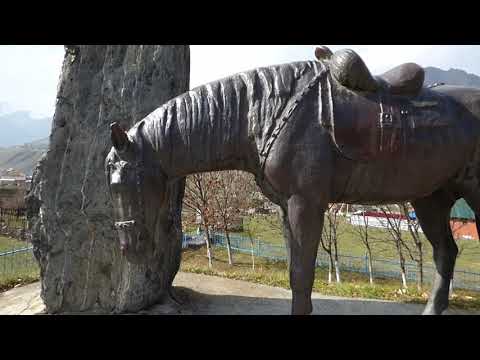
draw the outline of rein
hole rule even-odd
[[[334,123],[333,102],[331,90],[331,85],[329,77],[330,71],[328,67],[324,66],[319,73],[312,78],[306,86],[294,99],[289,105],[283,115],[277,120],[277,124],[271,135],[264,145],[260,153],[261,160],[260,162],[262,175],[264,173],[266,162],[275,142],[282,130],[283,130],[302,101],[310,92],[314,88],[318,85],[320,86],[320,97],[319,101],[320,111],[320,123],[329,133],[335,148],[339,153],[342,156],[349,160],[354,160],[342,152],[337,144],[334,132]],[[326,82],[326,85],[323,89],[322,82],[325,78]]]

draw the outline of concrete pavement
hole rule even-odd
[[[210,276],[188,273],[178,273],[174,283],[176,296],[184,303],[181,307],[171,304],[156,305],[141,314],[152,314],[237,315],[289,315],[291,303],[291,292],[284,289],[242,281]],[[364,299],[356,299],[325,296],[315,292],[312,297],[314,306],[314,315],[420,315],[424,305],[399,303],[387,301]],[[0,315],[27,315],[41,313],[44,309],[44,305],[40,297],[40,282],[16,288],[0,294]],[[470,312],[458,310],[448,310],[447,314],[455,315],[464,314],[480,314],[480,312]]]

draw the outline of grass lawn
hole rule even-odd
[[[29,247],[30,245],[23,241],[20,241],[9,237],[1,236],[0,234],[0,253],[9,251],[22,248]]]
[[[246,281],[289,289],[289,279],[286,262],[274,262],[259,258],[255,258],[255,270],[252,269],[252,260],[249,254],[234,253],[234,266],[229,266],[226,250],[219,248],[213,248],[213,268],[209,270],[205,247],[194,250],[189,248],[183,251],[182,256],[181,271],[211,275]],[[327,269],[317,268],[314,285],[314,291],[327,295],[354,298],[364,298],[390,300],[401,302],[426,304],[430,284],[424,286],[428,291],[419,292],[414,284],[410,284],[408,291],[401,290],[401,280],[392,279],[376,279],[375,284],[371,286],[366,275],[342,271],[342,284],[327,284]],[[450,302],[451,308],[472,309],[480,309],[480,293],[472,291],[460,290],[455,290]]]
[[[244,227],[250,229],[253,238],[266,242],[279,245],[284,245],[284,239],[280,220],[277,215],[258,215],[244,221]],[[339,253],[342,254],[356,256],[365,256],[365,249],[359,237],[355,232],[355,227],[348,223],[345,219],[341,219],[341,221],[338,232],[339,244]],[[457,244],[461,251],[456,263],[456,268],[473,272],[480,272],[480,242],[472,240],[457,240]],[[377,259],[398,260],[394,244],[384,241],[390,237],[386,229],[370,228],[369,231],[370,235],[375,241],[373,248],[373,256]],[[425,264],[433,265],[432,256],[432,249],[430,244],[424,237],[424,254]],[[413,240],[408,232],[404,232],[405,237],[409,242],[413,244]],[[236,233],[247,238],[247,232]]]
[[[11,255],[0,256],[0,292],[5,291],[20,284],[27,284],[39,280],[39,267],[35,260],[31,251]],[[0,253],[23,248],[30,246],[22,241],[0,236]]]

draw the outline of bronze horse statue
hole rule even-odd
[[[450,209],[456,200],[463,197],[479,217],[480,213],[480,165],[479,161],[480,119],[480,89],[452,86],[423,87],[424,71],[416,64],[404,64],[379,77],[372,76],[360,57],[351,50],[343,50],[333,54],[326,48],[317,48],[317,60],[291,63],[248,71],[196,88],[166,103],[126,132],[117,123],[110,126],[113,147],[106,159],[106,174],[114,203],[115,218],[122,251],[130,262],[141,262],[142,255],[155,250],[150,234],[155,230],[156,213],[166,198],[167,182],[200,172],[237,169],[253,173],[262,192],[281,208],[287,248],[292,301],[292,314],[310,314],[312,310],[311,296],[317,253],[325,212],[329,203],[382,204],[411,201],[424,232],[432,245],[436,272],[433,290],[423,314],[441,314],[448,306],[448,292],[458,250],[449,227]]]

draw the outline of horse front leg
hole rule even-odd
[[[297,195],[293,195],[288,201],[287,211],[283,214],[287,248],[288,250],[288,263],[290,280],[290,284],[292,291],[292,315],[309,315],[313,310],[311,296],[315,275],[316,260],[319,242],[322,231],[324,218],[324,214],[327,204],[317,205],[305,197]]]

